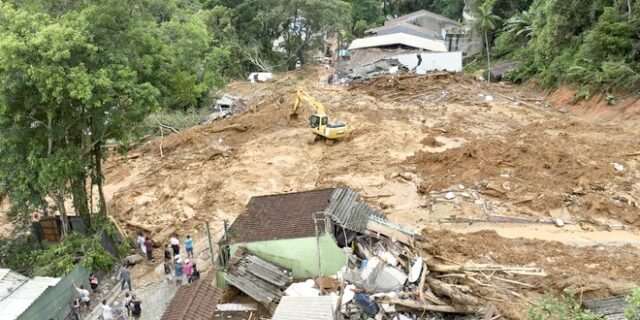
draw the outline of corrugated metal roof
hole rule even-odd
[[[385,214],[377,210],[364,203],[358,203],[359,197],[355,191],[345,188],[336,188],[333,193],[329,205],[325,211],[325,214],[329,215],[331,219],[341,224],[348,229],[359,232],[363,232],[366,228],[368,220],[373,217],[385,221],[386,219]]]
[[[18,273],[14,272],[9,269],[0,269],[0,300],[2,300],[6,297],[10,295],[12,291],[13,291],[23,283],[27,281],[28,278]]]
[[[272,302],[276,302],[283,294],[284,287],[291,281],[291,271],[266,261],[258,257],[245,252],[243,249],[239,249],[229,263],[229,269],[225,276],[227,282],[257,301],[268,307]]]
[[[41,277],[35,277],[31,279],[6,269],[0,269],[0,319],[7,320],[17,319],[48,287],[57,285],[61,278]]]
[[[392,34],[355,39],[348,48],[348,50],[376,47],[395,45],[401,45],[437,52],[448,52],[444,42],[445,41],[434,40],[407,34],[405,33],[394,33]]]
[[[624,312],[628,305],[626,301],[625,301],[625,295],[621,295],[608,298],[583,301],[582,306],[591,311],[593,314],[601,316],[608,320],[620,320],[625,319]]]
[[[336,301],[334,297],[327,296],[311,297],[294,297],[285,296],[281,300],[277,307],[271,320],[297,320],[301,319],[310,320],[335,320],[335,309]]]

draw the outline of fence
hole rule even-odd
[[[72,283],[75,282],[78,287],[82,284],[89,289],[88,279],[90,271],[79,264],[74,267],[71,273],[63,277],[55,286],[47,288],[18,318],[18,320],[31,320],[35,319],[50,320],[65,320],[70,311],[69,302],[78,296],[77,292],[73,287]]]
[[[59,282],[54,286],[48,288],[19,316],[17,320],[31,320],[35,319],[50,320],[64,320],[70,314],[70,308],[69,304],[72,299],[79,297],[78,293],[73,287],[74,281],[78,287],[82,284],[85,288],[89,290],[88,278],[91,271],[85,267],[79,262],[69,274],[61,278]],[[100,235],[103,248],[112,255],[118,257],[117,245],[103,230]],[[101,277],[105,273],[96,272],[97,277]]]

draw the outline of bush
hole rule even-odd
[[[35,238],[31,233],[27,233],[18,236],[10,240],[8,239],[0,239],[0,266],[8,268],[22,274],[28,275],[32,274],[34,265],[38,255],[42,251],[38,246]]]
[[[631,293],[624,300],[629,304],[625,310],[625,317],[629,320],[640,320],[640,287],[634,285],[631,290]]]
[[[571,297],[565,296],[559,299],[548,296],[539,301],[527,312],[527,320],[602,320],[602,317],[592,314],[590,311],[581,309],[579,304],[574,300]]]

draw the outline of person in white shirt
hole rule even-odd
[[[86,308],[89,308],[90,306],[90,294],[88,290],[84,289],[84,286],[82,285],[79,287],[76,286],[75,282],[71,282],[73,286],[80,296],[80,300]]]
[[[102,300],[102,306],[101,304],[102,310],[102,316],[104,320],[113,320],[113,316],[111,307],[108,305],[106,300]]]
[[[178,236],[174,234],[170,239],[170,243],[173,250],[174,257],[175,255],[179,255],[180,251],[180,245],[179,247],[180,242],[177,237]]]
[[[147,250],[146,252],[145,239],[144,235],[141,231],[140,233],[139,231],[137,241],[144,256],[146,256]]]

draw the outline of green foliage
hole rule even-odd
[[[602,317],[592,314],[590,311],[581,309],[579,303],[569,297],[565,296],[559,299],[548,296],[538,301],[537,301],[533,307],[527,312],[527,319],[530,320],[602,320]]]
[[[109,253],[104,249],[100,243],[99,237],[95,237],[91,239],[90,244],[88,250],[86,250],[82,264],[86,268],[90,270],[97,271],[108,271],[115,267],[116,263],[116,259]]]
[[[36,255],[34,267],[34,275],[55,277],[67,274],[72,271],[75,265],[83,255],[84,251],[83,247],[86,241],[83,237],[75,233],[72,233],[56,244],[51,245],[40,253]]]
[[[37,256],[41,251],[34,236],[29,233],[14,236],[11,240],[7,239],[0,239],[0,266],[13,270],[19,273],[28,275],[32,273],[32,269]]]
[[[101,245],[99,236],[85,237],[81,236],[76,233],[72,233],[56,244],[53,244],[41,251],[32,253],[35,258],[35,262],[33,266],[33,274],[43,276],[48,276],[57,277],[67,274],[72,271],[75,265],[82,259],[83,266],[94,271],[107,271],[114,267],[116,263],[115,258],[105,251]]]
[[[625,89],[632,92],[640,92],[640,14],[640,7],[633,1],[594,0],[580,1],[550,0],[535,0],[526,11],[507,19],[505,28],[496,40],[496,52],[519,60],[523,63],[508,77],[512,80],[525,81],[535,77],[544,87],[554,87],[564,83],[575,83],[582,87],[582,94],[574,100],[584,99],[586,91],[606,93],[613,89]]]
[[[625,317],[629,320],[640,320],[640,287],[634,285],[631,289],[630,293],[625,299],[628,305],[624,312]]]

